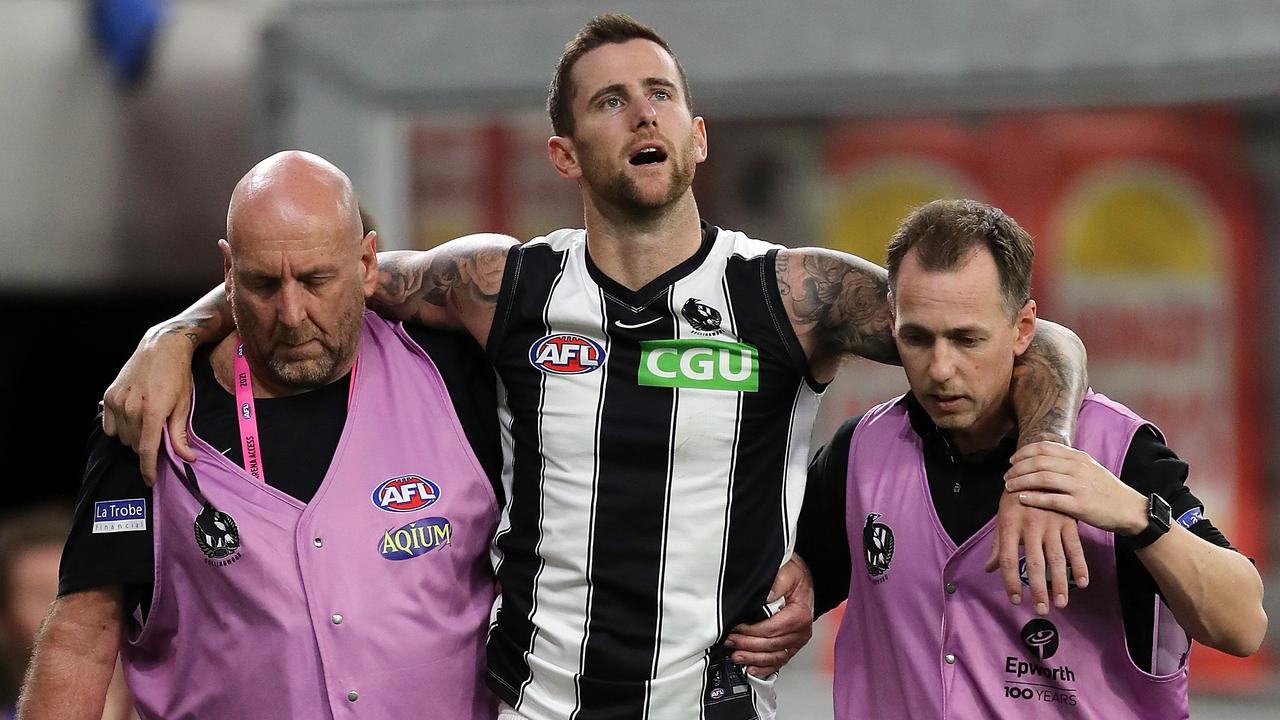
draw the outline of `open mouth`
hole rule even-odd
[[[667,159],[667,154],[659,148],[655,147],[646,147],[633,154],[629,161],[632,165],[639,166],[655,164],[663,162]]]

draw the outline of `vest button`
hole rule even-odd
[[[957,586],[953,583],[947,583],[945,586],[945,590],[947,594],[953,594],[957,591]]]
[[[347,692],[347,698],[350,702],[354,702],[358,700],[359,696],[358,692],[354,691]]]
[[[343,615],[334,613],[331,617],[331,620],[334,625],[340,625],[343,621]]]
[[[956,660],[956,655],[948,653],[944,657],[945,662],[948,664],[955,664]]]
[[[319,548],[323,546],[323,541],[321,537],[317,537],[312,541],[315,547]]]

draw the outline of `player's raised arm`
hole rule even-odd
[[[162,426],[168,419],[171,439],[178,454],[189,461],[195,460],[186,439],[186,418],[190,400],[190,375],[192,355],[197,347],[219,341],[232,331],[234,324],[223,286],[219,285],[177,316],[154,326],[145,333],[138,346],[104,394],[103,403],[103,426],[106,434],[117,437],[139,454],[142,473],[148,483],[153,482]]]
[[[486,342],[492,323],[509,250],[517,244],[515,239],[504,235],[486,233],[461,237],[424,252],[400,251],[380,253],[378,259],[379,283],[369,302],[370,306],[383,316],[423,325],[467,330],[482,345]]]
[[[810,363],[815,379],[821,382],[831,381],[845,355],[854,355],[889,364],[901,365],[892,330],[892,313],[888,298],[888,276],[886,270],[864,259],[838,251],[816,248],[779,250],[775,265],[779,290],[785,310]]]
[[[889,297],[888,271],[862,258],[825,248],[784,249],[777,254],[776,269],[779,291],[791,322],[811,364],[816,379],[825,382],[833,378],[841,360],[850,354],[885,363],[901,365],[893,334],[893,315]],[[1036,336],[1028,350],[1015,361],[1012,395],[1020,433],[1019,446],[1045,439],[1070,443],[1076,416],[1087,387],[1084,346],[1072,331],[1048,321],[1038,319]]]

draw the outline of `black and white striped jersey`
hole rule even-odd
[[[773,264],[779,247],[706,225],[699,252],[636,292],[606,277],[590,260],[584,230],[561,230],[511,251],[487,349],[497,370],[505,455],[506,506],[491,550],[502,589],[489,640],[490,685],[500,697],[532,720],[674,719],[747,720],[772,717],[772,688],[726,662],[720,642],[735,624],[765,617],[767,593],[780,565],[790,554],[803,493],[810,432],[820,392],[781,303]]]

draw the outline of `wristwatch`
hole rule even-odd
[[[1132,550],[1138,550],[1149,546],[1170,530],[1171,524],[1171,507],[1160,495],[1153,493],[1149,496],[1147,513],[1148,521],[1147,527],[1141,532],[1127,539],[1127,543]]]

